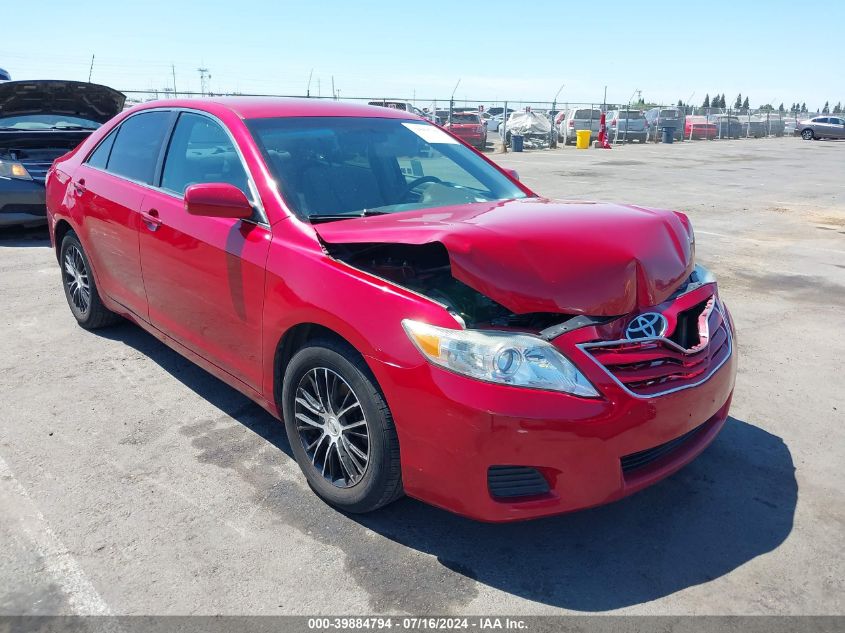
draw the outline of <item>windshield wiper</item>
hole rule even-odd
[[[74,125],[64,125],[58,126],[52,126],[48,129],[55,130],[71,130],[75,131],[82,130],[94,130],[98,128],[89,127]]]
[[[364,217],[383,215],[388,214],[389,212],[372,209],[365,209],[358,213],[328,214],[310,214],[307,219],[313,223],[316,222],[331,221],[349,219]]]

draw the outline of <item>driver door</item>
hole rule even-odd
[[[181,112],[174,128],[159,179],[159,187],[146,195],[141,206],[140,246],[141,264],[149,307],[150,322],[165,334],[256,390],[261,386],[262,357],[261,353],[265,266],[271,235],[268,227],[257,214],[252,220],[191,216],[184,210],[184,191],[190,184],[225,182],[237,186],[254,202],[246,169],[230,136],[217,121],[198,113]]]

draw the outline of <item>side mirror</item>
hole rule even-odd
[[[503,168],[504,171],[514,180],[518,181],[520,180],[519,175],[517,171],[513,169]]]
[[[224,183],[204,183],[191,185],[186,189],[184,197],[186,210],[189,214],[197,216],[243,219],[251,217],[253,212],[252,206],[242,191],[232,184]]]

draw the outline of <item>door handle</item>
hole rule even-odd
[[[82,194],[86,191],[84,178],[81,178],[73,184],[75,192],[78,194]]]
[[[141,216],[143,221],[148,229],[153,232],[157,230],[162,223],[161,219],[159,217],[159,212],[155,209],[149,209],[149,210],[141,212]]]

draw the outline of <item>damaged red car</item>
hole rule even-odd
[[[684,214],[634,206],[546,200],[445,130],[402,111],[313,100],[249,100],[156,101],[123,112],[54,164],[46,179],[49,226],[70,311],[82,327],[93,329],[125,316],[283,420],[292,451],[311,487],[329,503],[347,512],[370,512],[405,494],[478,520],[507,521],[561,513],[613,501],[656,482],[691,461],[714,439],[727,418],[735,378],[734,327],[711,274],[696,263],[693,230]]]

